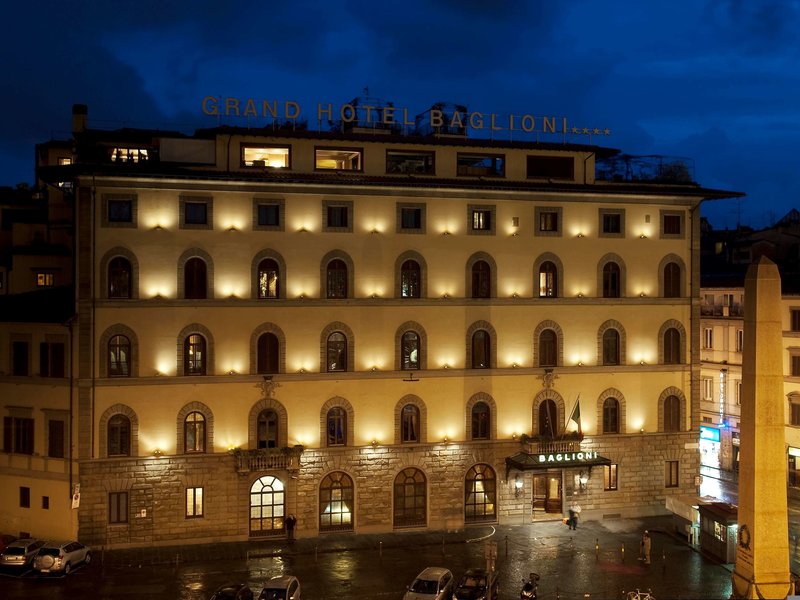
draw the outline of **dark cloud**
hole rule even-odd
[[[0,185],[31,179],[34,143],[69,136],[71,104],[88,103],[92,126],[143,126],[186,130],[215,124],[200,114],[200,100],[206,95],[294,99],[311,108],[318,102],[346,102],[369,86],[370,93],[420,112],[438,100],[461,103],[473,110],[567,116],[573,124],[611,128],[613,136],[593,141],[631,153],[683,154],[695,158],[697,179],[704,185],[746,191],[749,199],[737,203],[736,213],[761,218],[747,207],[769,206],[782,215],[800,195],[792,179],[794,146],[800,123],[795,99],[800,95],[796,66],[800,47],[794,42],[800,21],[800,1],[676,0],[667,4],[627,1],[610,5],[585,0],[537,2],[466,0],[345,0],[341,2],[221,3],[217,0],[135,0],[63,2],[46,0],[7,7],[5,36],[0,40],[8,92],[0,98],[4,119],[0,137]]]

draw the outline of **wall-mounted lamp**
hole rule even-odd
[[[646,293],[645,292],[641,292],[639,295],[639,297],[646,297]]]
[[[306,373],[306,372],[305,368],[300,368],[298,371],[298,373],[302,373],[300,374]]]
[[[449,299],[450,297],[448,293],[444,293],[442,296],[443,299]]]
[[[515,362],[511,364],[512,368],[517,369],[515,368],[519,368],[519,365]]]
[[[379,297],[377,293],[372,293],[370,297],[372,299],[377,299]]]
[[[375,448],[377,447],[379,442],[378,441],[377,439],[373,439],[371,443],[372,447]]]
[[[372,234],[378,234],[381,232],[378,229],[374,228],[369,232]]]
[[[581,232],[579,232],[576,237],[580,238],[584,238],[585,237],[583,233]]]
[[[582,471],[579,476],[580,490],[585,490],[586,489],[589,478],[587,473],[583,471]]]
[[[643,366],[647,363],[642,359],[643,360],[640,360],[639,364]]]
[[[157,448],[153,451],[153,455],[155,458],[159,458],[163,456],[163,451],[158,448]]]
[[[514,491],[515,497],[519,497],[522,492],[523,486],[523,482],[518,475],[517,477],[516,475],[514,482]]]
[[[647,236],[643,233],[639,235],[639,239],[647,239]]]
[[[297,231],[300,233],[307,233],[308,231],[305,226],[303,226]]]
[[[374,372],[378,371],[378,367],[373,365],[371,368],[371,371]]]
[[[227,374],[230,375],[236,375],[237,373],[237,371],[233,369],[230,369]]]
[[[154,228],[155,231],[162,231],[163,229],[161,225],[156,225]]]
[[[445,363],[443,366],[443,369],[449,369],[449,364]]]
[[[644,434],[645,433],[645,429],[643,428],[644,427],[640,428],[640,434]]]
[[[442,235],[447,236],[448,236],[452,234],[448,231],[446,230],[444,231],[443,231]]]
[[[444,436],[443,440],[443,444],[447,445],[449,442],[449,440],[447,436]]]
[[[581,367],[585,365],[584,364],[582,361],[578,361],[577,366]]]
[[[519,297],[518,293],[514,292],[513,294],[512,292],[512,298],[517,298]]]
[[[584,296],[585,295],[581,292],[580,291],[577,295],[578,298],[583,298]]]
[[[227,228],[228,233],[229,232],[233,232],[237,231],[237,230],[236,226],[232,225],[231,226]]]

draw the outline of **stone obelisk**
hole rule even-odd
[[[737,598],[783,598],[792,593],[789,557],[787,500],[787,465],[784,440],[785,408],[786,400],[783,393],[783,372],[780,276],[776,264],[763,257],[748,269],[745,282],[745,306],[740,435],[738,529],[736,560],[733,575],[733,596]]]

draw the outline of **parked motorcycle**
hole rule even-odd
[[[520,600],[535,600],[539,597],[537,595],[538,583],[540,576],[535,573],[530,573],[528,580],[523,580],[523,586],[520,593]]]

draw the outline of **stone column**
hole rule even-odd
[[[737,598],[783,598],[792,593],[789,557],[787,501],[787,467],[784,438],[785,411],[783,393],[783,379],[780,275],[776,265],[763,256],[759,261],[748,268],[745,284],[745,307],[740,436],[740,458],[737,554],[733,578],[733,596]]]

